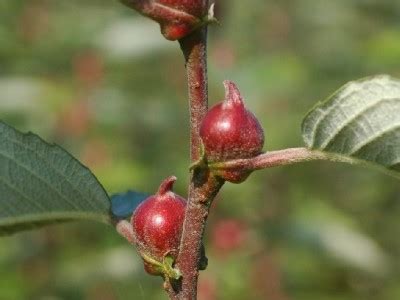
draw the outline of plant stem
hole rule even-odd
[[[197,286],[199,271],[199,265],[201,257],[201,249],[203,234],[211,203],[223,184],[223,180],[217,178],[210,173],[208,169],[195,169],[191,174],[188,196],[188,201],[186,211],[180,248],[175,267],[182,273],[182,279],[178,287],[167,287],[167,291],[171,299],[190,300],[195,300],[197,297]],[[181,48],[183,52],[186,62],[189,95],[190,117],[190,159],[192,163],[196,161],[200,158],[201,141],[199,134],[200,124],[208,109],[207,61],[207,27],[206,26],[197,30],[190,35],[180,41]],[[204,1],[205,6],[208,7],[208,1]]]
[[[183,233],[178,257],[176,267],[182,274],[182,280],[177,299],[184,300],[193,300],[197,299],[197,285],[199,273],[199,266],[201,255],[201,246],[206,222],[209,212],[210,204],[222,186],[224,181],[210,174],[209,170],[203,169],[196,169],[192,176],[189,190],[189,194],[185,218]]]
[[[208,110],[208,94],[207,71],[207,27],[204,26],[190,35],[180,41],[181,48],[185,58],[186,64],[189,95],[190,119],[190,158],[191,162],[198,161],[200,154],[200,148],[201,140],[199,135],[199,131],[201,122]]]
[[[350,163],[355,163],[352,159],[331,154],[315,150],[300,147],[298,148],[292,148],[264,153],[252,158],[246,159],[240,159],[211,164],[208,166],[211,170],[215,169],[222,170],[220,169],[239,170],[256,170],[278,166],[289,165],[302,162],[318,160],[323,160],[338,161]]]

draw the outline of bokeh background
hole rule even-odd
[[[33,131],[49,141],[57,142],[91,168],[110,194],[131,189],[153,193],[162,179],[173,173],[179,178],[175,190],[185,196],[188,179],[188,120],[187,93],[183,60],[177,43],[162,40],[156,25],[115,1],[85,0],[2,0],[0,4],[0,119],[24,131]],[[400,299],[400,186],[398,181],[379,172],[361,167],[323,162],[316,162],[256,172],[242,185],[227,184],[214,203],[205,238],[210,267],[200,276],[199,300],[230,299],[311,300]],[[256,114],[266,131],[266,150],[272,150],[302,145],[300,126],[302,118],[315,102],[326,97],[347,81],[383,72],[400,77],[400,0],[363,1],[257,0],[241,1],[217,0],[217,15],[222,25],[210,28],[209,57],[210,102],[215,103],[223,98],[222,80],[229,79],[237,82],[249,108]],[[167,299],[161,288],[161,279],[147,276],[135,251],[108,226],[83,222],[53,226],[0,239],[0,299]]]

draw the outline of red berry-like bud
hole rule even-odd
[[[185,213],[186,200],[173,192],[172,187],[177,177],[171,176],[162,182],[157,193],[149,197],[140,204],[136,209],[131,219],[132,226],[136,236],[136,241],[139,251],[142,255],[145,261],[145,270],[149,273],[155,275],[160,275],[160,271],[157,267],[146,261],[146,257],[161,263],[167,255],[175,259],[178,252]]]
[[[200,18],[203,17],[204,13],[206,13],[204,6],[205,1],[203,0],[158,0],[155,2],[157,2],[161,4],[187,13]]]
[[[161,31],[165,38],[169,40],[178,40],[186,36],[204,23],[206,23],[208,10],[205,5],[208,1],[200,0],[119,0],[124,4],[136,10],[143,15],[148,17],[159,23],[161,28]]]
[[[193,27],[189,25],[184,23],[179,23],[181,24],[167,24],[161,25],[161,32],[166,39],[173,41],[178,40],[186,36],[193,31]]]
[[[205,156],[209,163],[221,162],[235,159],[250,158],[260,154],[264,144],[264,133],[260,124],[254,115],[244,107],[243,100],[238,89],[234,83],[230,81],[224,81],[225,91],[225,98],[223,102],[217,104],[210,109],[201,124],[200,133],[204,147]],[[221,170],[214,172],[219,176],[230,182],[237,183],[244,181],[250,173],[250,171]]]

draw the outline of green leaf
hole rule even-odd
[[[103,222],[110,222],[110,202],[106,192],[91,172],[68,153],[57,145],[50,145],[32,133],[23,134],[0,121],[0,235],[7,234],[26,229],[47,224],[73,220],[88,219]]]
[[[377,164],[393,171],[398,175],[400,171],[400,80],[384,75],[374,76],[356,81],[350,82],[337,91],[325,101],[316,105],[305,118],[302,125],[302,133],[304,141],[309,148],[331,153]]]

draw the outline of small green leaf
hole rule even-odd
[[[178,280],[182,277],[182,272],[181,274],[180,270],[174,268],[173,266],[175,261],[173,257],[169,255],[168,255],[164,257],[163,264],[163,271],[164,275],[171,279]]]
[[[110,202],[106,192],[91,172],[68,153],[57,145],[50,145],[32,133],[23,134],[4,123],[0,122],[0,235],[14,232],[42,225],[72,220],[87,219],[103,222],[110,222]]]
[[[309,148],[323,151],[374,163],[396,172],[400,172],[400,80],[386,75],[372,77],[350,82],[337,91],[325,101],[316,105],[305,118],[302,125],[302,133],[304,141]]]

